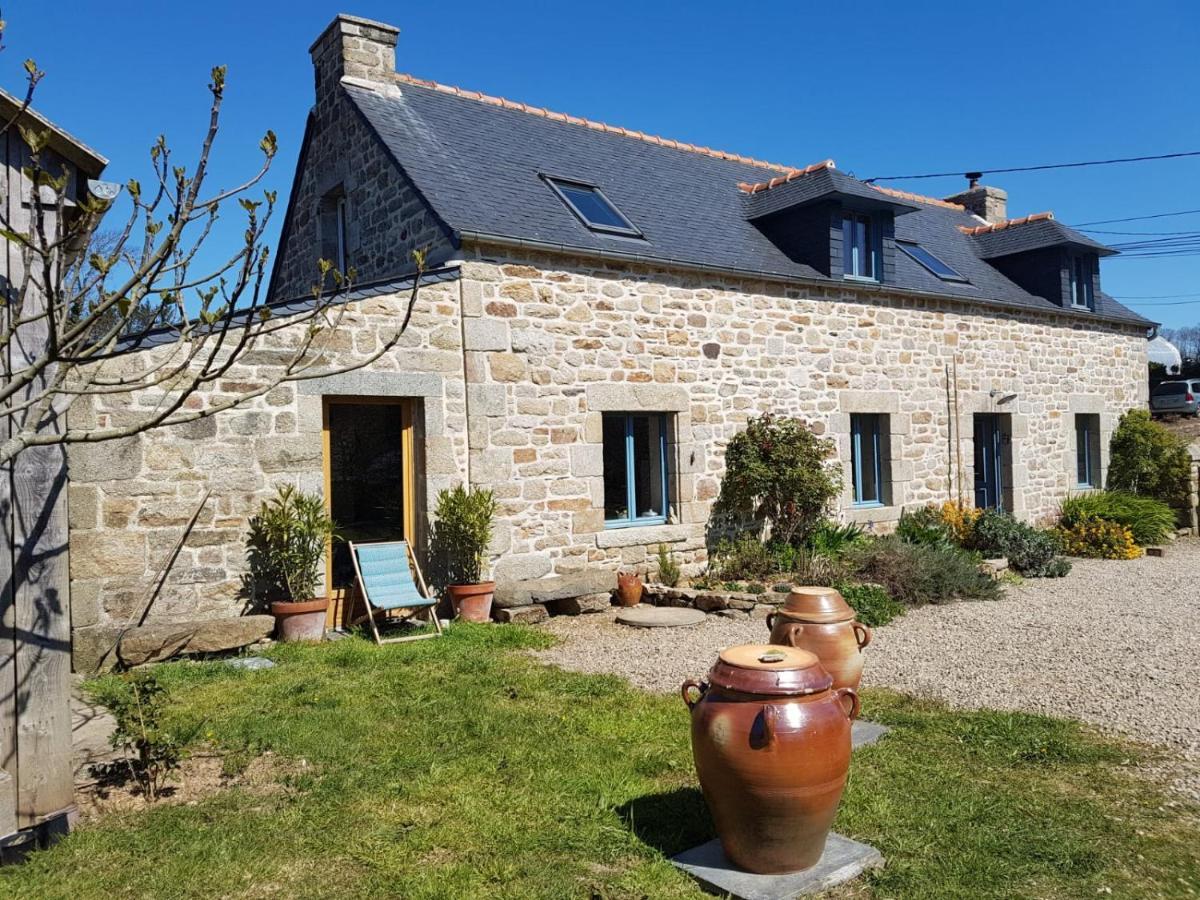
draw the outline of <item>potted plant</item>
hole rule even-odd
[[[459,486],[440,491],[437,500],[433,538],[436,555],[442,562],[447,580],[447,592],[456,617],[466,621],[486,623],[490,618],[495,582],[482,580],[487,550],[492,538],[492,526],[497,504],[492,490]]]
[[[304,493],[292,485],[281,485],[272,499],[263,502],[259,513],[250,520],[250,531],[247,543],[250,568],[256,583],[264,589],[276,622],[277,637],[283,641],[320,640],[324,634],[328,598],[319,595],[328,540],[335,535],[335,526],[320,495]]]

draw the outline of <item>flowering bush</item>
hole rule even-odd
[[[1097,518],[1085,518],[1077,521],[1068,528],[1060,527],[1058,530],[1065,552],[1072,556],[1108,559],[1132,559],[1140,557],[1143,551],[1135,541],[1132,532],[1128,527],[1109,520]]]
[[[975,525],[982,514],[982,510],[974,507],[964,506],[955,501],[946,501],[941,508],[941,517],[955,542],[964,546],[968,544]]]

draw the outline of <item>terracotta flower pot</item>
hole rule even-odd
[[[635,606],[640,603],[644,588],[640,575],[636,573],[618,573],[618,606],[627,607]]]
[[[455,616],[464,621],[481,623],[490,621],[495,587],[495,582],[490,581],[485,583],[466,585],[448,585],[447,590]]]
[[[832,677],[834,687],[858,690],[864,665],[863,650],[871,640],[871,629],[855,620],[855,612],[835,589],[822,587],[795,587],[782,608],[768,616],[767,623],[771,631],[770,644],[795,647],[814,653]]]
[[[844,789],[851,756],[851,724],[859,709],[857,694],[848,688],[833,689],[832,680],[813,654],[793,648],[770,645],[745,645],[725,649],[710,671],[708,683],[684,682],[681,691],[691,711],[691,736],[696,769],[725,854],[736,866],[760,874],[779,874],[810,868],[820,859]]]
[[[326,614],[329,603],[327,597],[303,601],[279,601],[271,603],[270,610],[276,621],[276,636],[282,642],[303,641],[320,641],[324,636],[325,630]]]

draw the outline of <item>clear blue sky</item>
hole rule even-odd
[[[110,180],[150,179],[146,150],[160,131],[190,161],[206,120],[208,70],[219,62],[230,67],[224,125],[209,184],[229,186],[259,165],[258,139],[268,126],[279,135],[280,153],[267,184],[286,198],[313,89],[307,47],[338,10],[399,25],[398,70],[629,127],[787,164],[802,165],[828,157],[858,176],[952,171],[1200,150],[1200,4],[1192,2],[936,2],[782,3],[518,2],[394,3],[358,0],[348,7],[312,2],[59,2],[11,0],[3,6],[7,49],[0,56],[0,83],[12,92],[21,88],[21,61],[32,56],[47,73],[35,100],[39,110],[110,158]],[[1042,173],[1010,174],[987,179],[1009,191],[1011,216],[1051,209],[1066,224],[1200,208],[1200,158]],[[1200,256],[1105,261],[1102,284],[1113,296],[1192,295],[1130,303],[1165,325],[1200,323]],[[1100,227],[1131,231],[1200,230],[1200,215]],[[891,182],[896,186],[940,196],[957,191],[965,182],[955,179]],[[229,220],[227,233],[236,242],[240,226]]]

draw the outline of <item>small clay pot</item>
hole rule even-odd
[[[270,610],[276,621],[276,637],[283,642],[308,641],[321,641],[325,634],[326,613],[330,602],[326,597],[304,601],[277,601],[271,603]]]
[[[869,628],[855,620],[855,612],[835,589],[822,587],[797,587],[792,590],[782,608],[768,616],[767,623],[771,631],[770,644],[800,648],[815,654],[832,677],[834,687],[858,690],[865,661],[862,651],[869,644],[872,635]]]
[[[698,776],[725,854],[738,867],[754,873],[779,874],[807,869],[819,861],[843,792],[851,757],[851,724],[860,709],[856,693],[848,688],[834,689],[831,678],[812,653],[794,648],[769,645],[744,645],[723,650],[704,684],[687,680],[680,689],[690,710],[693,753]]]
[[[629,607],[639,604],[643,595],[644,587],[639,574],[635,573],[618,573],[618,606]]]
[[[485,583],[466,585],[448,585],[447,590],[455,616],[462,621],[484,623],[490,620],[496,582],[490,581]]]

